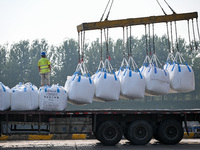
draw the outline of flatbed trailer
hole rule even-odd
[[[165,144],[176,144],[180,142],[184,134],[183,123],[187,132],[187,121],[200,121],[200,109],[192,109],[176,110],[166,109],[162,110],[158,109],[154,110],[137,110],[123,109],[125,110],[117,109],[93,109],[91,110],[78,110],[56,111],[43,111],[39,110],[33,111],[0,111],[0,127],[1,135],[24,134],[94,134],[96,138],[104,145],[115,145],[121,140],[123,135],[127,139],[132,143],[138,145],[144,145],[148,143],[152,138],[154,138]]]

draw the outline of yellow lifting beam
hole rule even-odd
[[[82,24],[77,26],[77,30],[78,32],[83,31],[90,30],[103,29],[107,28],[122,27],[138,25],[142,25],[156,23],[168,22],[175,21],[187,20],[195,18],[198,18],[198,14],[197,12],[194,12],[190,13],[174,14],[170,15],[154,16],[138,18],[133,18],[117,20],[108,20],[100,22],[96,22],[82,23]]]

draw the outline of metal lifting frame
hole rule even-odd
[[[192,12],[190,13],[174,14],[170,15],[154,16],[138,18],[133,18],[117,20],[108,20],[100,22],[98,22],[82,23],[82,24],[77,26],[77,31],[79,32],[89,30],[104,29],[108,28],[121,27],[131,26],[138,25],[142,25],[156,23],[169,22],[176,21],[187,20],[195,18],[198,18],[198,13],[196,12]]]

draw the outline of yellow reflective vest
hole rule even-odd
[[[49,65],[51,64],[49,60],[46,58],[42,58],[38,61],[38,65],[40,68],[40,73],[45,73],[50,72],[50,70],[48,66]]]

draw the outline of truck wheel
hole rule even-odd
[[[114,121],[107,121],[103,123],[99,126],[99,127],[97,131],[97,136],[99,140],[100,140],[103,145],[111,146],[115,145],[121,140],[122,136],[122,131],[118,123]]]
[[[162,143],[167,144],[175,144],[179,143],[182,139],[184,134],[184,131],[181,125],[178,121],[174,120],[167,120],[163,122],[158,129],[158,133],[159,139]]]
[[[139,120],[132,122],[128,128],[128,138],[131,143],[137,145],[144,145],[148,143],[149,143],[149,142],[152,138],[153,134],[153,130],[151,126],[147,121],[142,120]]]

